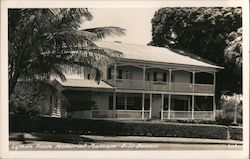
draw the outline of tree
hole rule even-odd
[[[95,77],[98,82],[102,73],[99,68],[104,63],[108,62],[110,58],[118,58],[123,55],[119,52],[105,48],[101,48],[95,45],[94,41],[102,39],[107,36],[120,35],[125,34],[125,30],[121,28],[112,26],[108,27],[93,28],[80,30],[80,24],[84,23],[86,20],[90,20],[93,18],[90,12],[86,8],[80,9],[71,9],[66,8],[62,9],[8,9],[8,36],[9,58],[9,96],[11,96],[16,84],[19,79],[26,80],[48,80],[51,75],[59,77],[63,80],[65,80],[64,73],[68,70],[74,70],[74,72],[80,74],[83,67],[88,67],[94,70],[96,75]]]
[[[236,122],[240,124],[242,124],[242,101],[240,96],[235,94],[233,95],[235,96],[222,96],[221,105],[222,109],[220,113],[217,114],[216,119],[216,120],[218,124],[229,125],[233,123],[235,119],[234,119],[236,116]]]
[[[183,50],[199,56],[202,59],[208,60],[215,64],[225,67],[225,69],[218,72],[217,75],[217,87],[216,94],[217,102],[223,92],[228,90],[232,92],[240,93],[242,92],[241,83],[241,79],[242,69],[240,57],[241,57],[241,51],[239,51],[238,47],[241,43],[240,38],[233,40],[236,34],[240,37],[240,33],[236,33],[238,29],[242,26],[242,12],[241,8],[227,8],[216,7],[212,8],[161,8],[156,12],[152,21],[152,40],[149,44],[151,45]]]

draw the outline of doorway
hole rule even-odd
[[[163,97],[159,94],[153,94],[152,97],[152,118],[156,119],[160,119],[161,117],[161,108],[162,102],[161,104],[162,100],[161,97]]]

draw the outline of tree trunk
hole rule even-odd
[[[14,73],[14,74],[11,78],[10,76],[9,83],[9,100],[13,92],[17,82],[19,75],[19,73]]]

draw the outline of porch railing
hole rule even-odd
[[[213,111],[194,111],[194,118],[197,119],[213,119]]]
[[[192,111],[175,111],[171,110],[170,113],[170,119],[192,119]],[[193,118],[194,119],[198,119],[213,120],[213,111],[194,111]],[[169,112],[167,111],[163,111],[163,119],[168,119],[168,116]]]
[[[142,111],[140,110],[116,110],[116,118],[137,118],[141,119],[142,117]]]
[[[113,118],[130,119],[142,119],[142,115],[143,111],[141,110],[114,110],[116,111],[110,110],[85,110],[81,111],[72,111],[68,112],[69,115],[74,118],[90,119],[91,118],[107,118],[105,119]],[[144,110],[144,118],[149,118],[149,110]]]
[[[111,118],[126,119],[143,119],[142,116],[143,111],[141,110],[115,110],[115,112],[112,110],[86,110],[82,111],[73,111],[67,112],[74,118],[80,118],[84,119],[97,118],[103,118],[107,119]],[[213,120],[213,111],[194,111],[193,116],[193,118],[192,117],[192,111],[177,111],[171,110],[170,113],[170,119],[200,119],[207,120]],[[148,119],[149,117],[149,110],[144,110],[144,119]],[[169,112],[164,110],[163,113],[163,119],[168,119],[168,116]]]
[[[113,110],[92,110],[91,112],[92,114],[91,113],[92,118],[113,118]]]
[[[169,86],[170,84],[169,82],[153,81],[145,81],[143,85],[143,80],[136,80],[122,79],[118,79],[116,80],[116,84],[114,85],[114,81],[115,80],[111,79],[107,81],[108,83],[119,88],[128,89],[142,89],[156,91],[172,91],[187,92],[206,93],[213,93],[214,91],[214,85],[210,84],[199,84],[185,83],[171,82],[171,86]]]

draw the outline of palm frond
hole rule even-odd
[[[118,36],[125,35],[125,31],[126,31],[125,29],[118,27],[111,26],[107,27],[102,27],[92,28],[86,29],[82,29],[82,31],[86,31],[88,32],[95,33],[97,36],[97,38],[95,39],[92,40],[100,40],[105,38],[106,37],[110,36],[110,37],[114,36]]]

